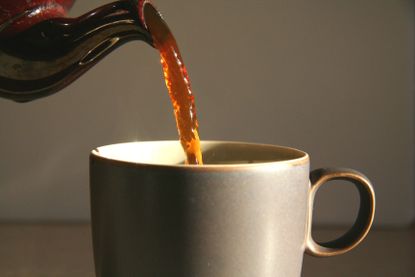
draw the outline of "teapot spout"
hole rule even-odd
[[[140,40],[145,42],[153,47],[152,36],[146,29],[139,15],[141,1],[124,0],[105,5],[77,18],[49,18],[37,23],[22,31],[15,33],[9,31],[5,25],[0,30],[0,97],[6,98],[19,102],[27,102],[53,94],[63,89],[78,78],[116,48],[132,40]],[[6,31],[12,35],[1,36],[1,30]]]

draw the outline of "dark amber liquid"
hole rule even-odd
[[[144,9],[144,16],[147,27],[152,36],[154,45],[160,52],[162,66],[165,80],[173,107],[180,139],[182,145],[186,153],[188,164],[203,164],[200,147],[200,141],[198,131],[198,123],[196,113],[194,96],[191,89],[190,80],[185,66],[177,45],[175,38],[164,21],[152,5],[146,5]]]

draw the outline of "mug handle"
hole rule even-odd
[[[357,246],[365,238],[369,231],[373,222],[375,211],[375,194],[372,186],[368,178],[361,173],[352,169],[338,168],[321,168],[311,172],[310,177],[311,186],[309,195],[308,218],[308,227],[305,252],[310,255],[318,257],[326,257],[338,255],[348,252]],[[314,240],[311,233],[313,206],[316,193],[321,186],[331,180],[346,180],[352,182],[358,190],[360,197],[360,206],[357,218],[353,226],[341,237],[332,241],[321,243]]]

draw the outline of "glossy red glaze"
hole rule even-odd
[[[9,35],[20,32],[41,21],[58,17],[64,17],[69,9],[71,8],[75,0],[2,0],[0,3],[0,37]]]

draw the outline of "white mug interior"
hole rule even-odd
[[[201,145],[203,157],[204,167],[215,166],[259,164],[266,163],[280,163],[301,164],[308,161],[308,154],[302,151],[292,148],[274,145],[224,141],[202,141]],[[105,159],[136,164],[144,164],[174,166],[183,166],[185,159],[185,153],[179,141],[144,141],[140,142],[131,142],[115,144],[98,147],[92,151],[92,155]]]

